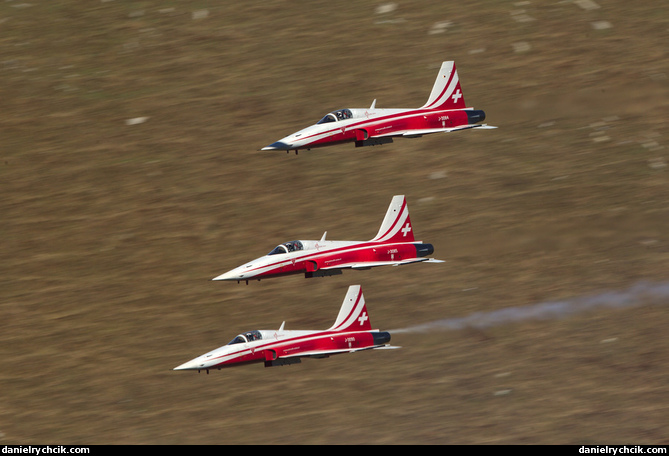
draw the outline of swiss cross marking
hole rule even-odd
[[[462,96],[460,89],[456,89],[458,90],[453,94],[452,98],[455,103],[459,102],[458,101]]]
[[[407,233],[411,231],[410,223],[408,221],[406,225],[406,226],[400,230],[403,232],[403,236],[406,237]]]
[[[366,312],[362,312],[364,313],[358,318],[358,322],[359,320],[361,327],[367,321],[369,317],[367,316]]]

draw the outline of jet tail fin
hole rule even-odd
[[[408,206],[404,195],[396,195],[392,199],[379,231],[372,241],[381,241],[388,242],[393,241],[412,242],[415,240],[409,214]]]
[[[334,324],[329,330],[332,331],[344,331],[354,329],[363,331],[372,329],[362,291],[360,284],[350,286],[342,304],[340,311]]]
[[[466,107],[457,72],[454,61],[443,62],[427,102],[421,109],[462,109]]]

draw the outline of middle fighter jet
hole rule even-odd
[[[343,269],[353,269],[362,270],[380,266],[396,266],[420,262],[442,263],[444,261],[426,257],[435,251],[432,245],[415,240],[407,204],[404,195],[397,195],[393,198],[377,235],[369,241],[334,241],[326,240],[326,231],[320,240],[296,240],[280,244],[267,254],[221,275],[212,280],[246,282],[288,275],[304,273],[305,278],[328,276],[341,274]]]

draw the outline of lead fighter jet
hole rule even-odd
[[[479,123],[485,121],[485,112],[466,106],[454,61],[443,62],[427,102],[419,109],[377,109],[375,99],[368,109],[360,108],[342,109],[328,113],[317,123],[290,135],[261,149],[267,151],[282,150],[295,151],[352,142],[358,147],[392,143],[394,137],[416,138],[428,134],[450,132],[475,128],[490,129],[494,127]]]
[[[325,331],[284,330],[285,321],[278,330],[256,330],[239,334],[228,344],[178,366],[173,370],[205,370],[208,374],[210,369],[218,369],[246,364],[263,362],[267,367],[300,363],[302,357],[326,358],[332,355],[371,349],[390,349],[399,347],[389,346],[390,333],[372,329],[360,285],[352,285],[348,290],[337,318],[333,326]]]
[[[334,241],[326,240],[327,231],[320,240],[296,240],[280,244],[267,254],[214,278],[218,281],[247,281],[281,276],[304,273],[306,278],[341,274],[343,269],[356,269],[361,270],[381,266],[396,266],[420,262],[444,262],[426,257],[435,251],[432,245],[415,240],[407,204],[404,195],[395,195],[392,200],[377,235],[369,241]]]

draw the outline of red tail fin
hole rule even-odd
[[[360,284],[350,286],[343,302],[338,316],[334,324],[329,330],[334,331],[358,330],[363,331],[372,329]]]
[[[462,109],[466,107],[457,72],[455,65],[453,61],[443,62],[441,67],[431,93],[426,104],[420,109]]]
[[[390,242],[394,241],[411,242],[415,241],[409,214],[409,212],[404,195],[396,195],[393,198],[377,235],[371,241],[379,241]]]

